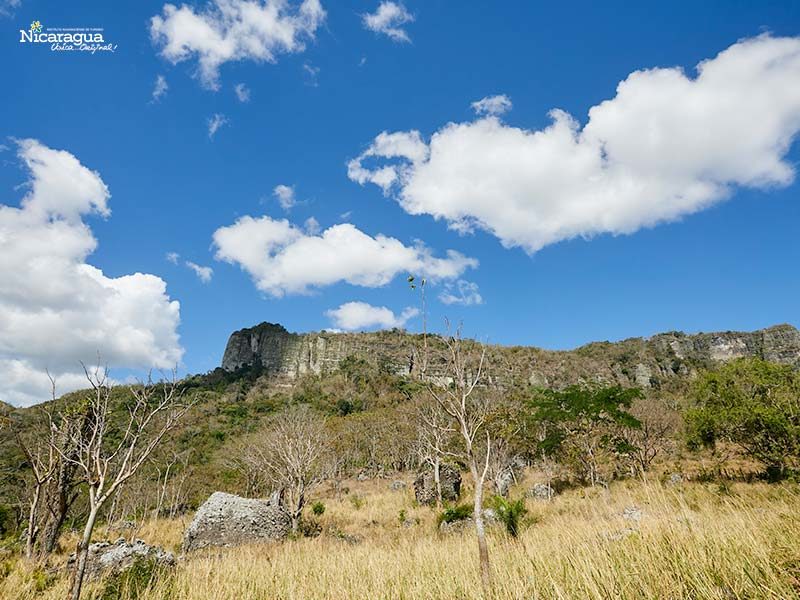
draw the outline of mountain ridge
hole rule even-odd
[[[570,350],[547,350],[531,346],[488,345],[490,359],[495,357],[494,375],[501,378],[525,376],[533,385],[558,385],[594,380],[607,383],[630,384],[651,387],[672,379],[690,376],[699,368],[741,357],[754,357],[800,367],[800,330],[785,323],[748,332],[732,331],[688,334],[674,331],[610,342],[591,342]],[[395,329],[375,332],[349,333],[320,332],[292,333],[280,324],[264,322],[233,332],[227,343],[221,367],[230,373],[245,367],[259,367],[268,374],[293,380],[306,375],[320,375],[335,371],[343,360],[353,356],[379,365],[398,375],[408,375],[415,372],[422,336]],[[429,342],[435,347],[442,339],[437,335],[428,335]],[[430,368],[433,375],[442,370],[433,361]]]

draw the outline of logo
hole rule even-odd
[[[39,20],[35,20],[30,25],[29,30],[19,29],[20,36],[19,43],[40,43],[50,44],[50,50],[56,52],[78,51],[93,54],[97,52],[115,52],[118,45],[105,41],[103,28],[44,28]]]

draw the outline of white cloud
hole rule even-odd
[[[494,95],[496,96],[485,97],[480,100],[471,103],[472,108],[476,114],[495,115],[500,115],[510,111],[513,105],[509,97],[505,95]]]
[[[305,0],[297,6],[284,0],[214,0],[202,12],[184,4],[180,8],[168,3],[164,5],[162,14],[151,17],[150,32],[152,41],[160,50],[162,56],[174,64],[197,57],[198,73],[203,86],[212,89],[219,89],[219,69],[225,62],[245,60],[275,63],[279,54],[303,52],[307,41],[312,40],[318,27],[324,22],[325,12],[318,0]]]
[[[402,3],[397,3],[390,1],[383,1],[379,5],[375,12],[362,15],[362,21],[365,28],[376,33],[381,33],[386,35],[396,42],[410,42],[410,38],[402,26],[406,24],[414,21],[414,16],[404,7]]]
[[[179,254],[175,252],[168,252],[165,256],[166,260],[174,265],[177,265],[180,258]]]
[[[186,261],[185,265],[189,268],[195,273],[202,283],[208,283],[211,281],[213,274],[213,270],[211,267],[203,266],[197,264],[191,261]]]
[[[428,157],[428,148],[418,131],[388,133],[384,131],[376,137],[372,144],[357,158],[348,162],[348,174],[349,178],[361,184],[369,182],[376,184],[387,194],[398,181],[408,179],[413,172],[414,166],[423,163]],[[370,158],[398,158],[403,159],[407,162],[370,169],[364,166],[364,160]]]
[[[395,191],[400,204],[409,214],[430,214],[463,233],[479,227],[496,235],[506,247],[520,246],[530,253],[562,240],[605,233],[626,234],[705,209],[729,196],[735,186],[762,188],[787,185],[794,179],[794,167],[783,159],[800,128],[800,38],[776,38],[764,35],[734,44],[714,58],[700,63],[696,78],[690,78],[677,68],[636,71],[618,85],[616,97],[591,108],[584,128],[563,111],[552,111],[553,124],[540,131],[508,126],[492,116],[470,122],[445,124],[425,145],[418,132],[381,133],[367,151],[348,165],[348,175],[358,183],[373,182],[387,193]],[[400,158],[393,164],[367,168],[365,158]],[[410,146],[401,152],[386,139],[401,140]]]
[[[227,118],[222,114],[217,113],[211,116],[207,121],[208,133],[209,138],[212,139],[218,130],[229,122]]]
[[[313,66],[309,63],[303,63],[303,70],[306,75],[306,84],[312,87],[318,87],[318,76],[321,68]]]
[[[297,203],[294,187],[282,184],[278,184],[273,190],[273,195],[277,198],[281,208],[285,211],[291,210]]]
[[[325,315],[331,319],[336,329],[345,331],[360,330],[378,327],[383,329],[402,328],[410,318],[416,317],[419,313],[419,309],[408,307],[398,315],[386,307],[378,307],[362,302],[347,302],[334,309],[326,311]]]
[[[439,300],[443,303],[448,305],[457,304],[467,306],[483,304],[483,299],[479,292],[479,288],[476,283],[467,281],[460,278],[455,284],[448,282],[445,286],[445,288],[439,296]]]
[[[159,101],[167,92],[169,87],[165,77],[159,74],[155,81],[154,88],[152,92],[152,97],[151,101],[155,103]]]
[[[163,280],[153,275],[138,273],[111,278],[85,261],[98,244],[84,218],[91,215],[110,216],[108,205],[110,194],[99,174],[86,168],[70,153],[51,149],[32,139],[17,141],[18,155],[29,172],[27,191],[19,207],[0,205],[0,305],[0,400],[18,405],[25,405],[49,399],[49,382],[44,371],[49,370],[58,380],[58,394],[84,385],[79,362],[94,363],[98,355],[113,368],[171,368],[180,361],[183,353],[177,333],[180,318],[178,302],[170,300]]]
[[[307,219],[304,223],[304,230],[310,235],[315,235],[319,233],[321,229],[319,222],[312,216]]]
[[[245,103],[249,102],[251,98],[251,92],[249,88],[243,83],[239,83],[234,86],[234,90],[237,98],[240,102]]]
[[[350,224],[337,224],[316,235],[308,233],[284,220],[278,220],[265,216],[258,218],[243,216],[232,225],[219,228],[213,235],[216,259],[238,265],[250,275],[258,289],[274,297],[281,297],[287,294],[308,294],[314,289],[342,282],[365,287],[378,287],[388,284],[397,274],[409,272],[423,274],[433,279],[455,279],[467,269],[477,267],[478,261],[449,249],[445,258],[434,257],[429,249],[419,241],[413,246],[406,246],[399,240],[381,235],[371,237]]]

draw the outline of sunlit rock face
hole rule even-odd
[[[539,387],[559,387],[579,383],[596,383],[655,388],[692,378],[701,369],[740,357],[755,357],[800,367],[800,330],[785,324],[751,332],[722,332],[687,335],[681,332],[661,333],[648,338],[632,338],[616,342],[595,342],[570,351],[550,351],[532,347],[487,346],[485,377],[488,382],[501,386],[513,382]],[[222,369],[232,372],[245,367],[259,367],[266,374],[293,380],[306,374],[324,374],[336,371],[346,358],[361,359],[387,372],[403,375],[419,374],[423,349],[422,336],[397,330],[363,333],[320,332],[303,334],[290,333],[282,325],[266,323],[234,332],[230,337],[223,356]],[[442,342],[438,336],[428,335],[430,354],[425,376],[433,382],[447,376],[446,366],[441,359]]]

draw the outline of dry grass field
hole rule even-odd
[[[604,488],[569,490],[547,504],[530,500],[526,528],[517,540],[510,538],[498,525],[490,534],[494,598],[525,599],[781,599],[800,598],[800,488],[795,485],[685,483],[677,486],[623,482]],[[390,492],[387,481],[351,482],[349,493],[336,498],[332,492],[321,490],[326,511],[319,519],[323,532],[317,537],[292,540],[281,543],[202,552],[181,558],[174,571],[141,588],[134,585],[111,593],[105,582],[94,582],[85,589],[85,597],[164,600],[437,599],[481,599],[475,542],[471,533],[444,535],[437,531],[435,510],[415,506],[410,489]],[[9,557],[0,566],[0,597],[5,599],[64,598],[67,584],[62,554],[50,571]],[[178,551],[187,520],[147,522],[135,534],[143,540]],[[642,510],[638,521],[622,516],[628,506]],[[400,510],[412,524],[401,524]],[[102,539],[106,532],[101,529],[95,539]]]

